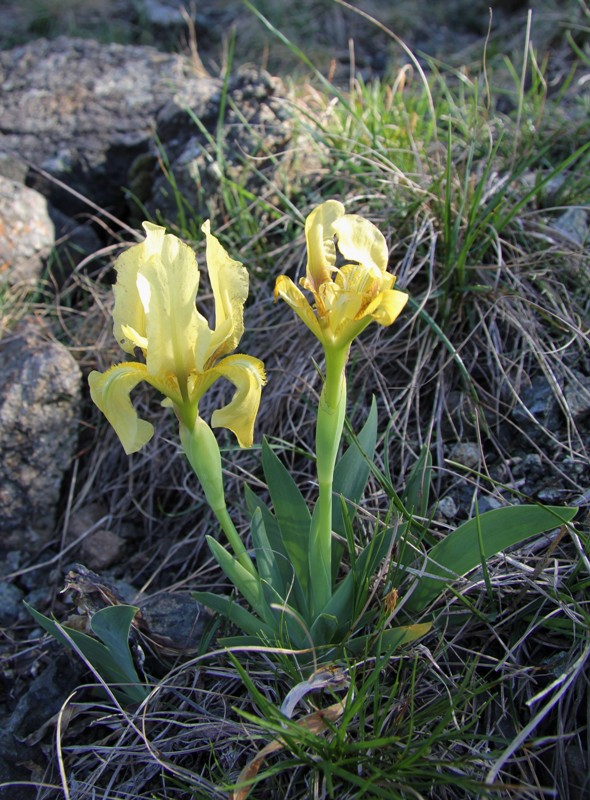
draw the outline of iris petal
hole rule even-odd
[[[309,283],[309,288],[313,293],[317,292],[321,284],[331,279],[331,274],[336,262],[336,251],[334,243],[334,232],[333,227],[336,220],[344,214],[344,207],[339,201],[329,200],[320,205],[309,214],[305,223],[305,231],[308,257],[307,270],[307,279]]]
[[[130,393],[140,382],[148,378],[147,369],[144,364],[124,363],[112,367],[103,374],[96,371],[91,372],[88,378],[92,400],[102,412],[115,430],[127,454],[140,450],[153,436],[153,426],[147,421],[140,419],[131,402]]]
[[[317,338],[322,339],[322,331],[316,315],[305,296],[289,277],[285,276],[279,276],[276,280],[274,292],[275,299],[280,298],[287,302],[296,313]]]
[[[376,268],[382,273],[386,271],[388,260],[388,250],[385,238],[376,226],[367,220],[357,215],[344,215],[333,222],[333,231],[336,236],[339,251],[345,260],[357,263],[366,269]]]
[[[232,259],[215,236],[210,233],[210,222],[206,221],[201,228],[206,237],[206,251],[207,269],[215,301],[215,327],[210,342],[210,350],[206,357],[210,361],[227,354],[236,348],[244,332],[243,308],[248,295],[249,283],[248,272],[241,263]]]
[[[259,407],[262,387],[266,381],[264,366],[260,360],[246,355],[230,355],[220,360],[211,370],[233,383],[237,390],[229,404],[215,411],[212,416],[211,423],[213,427],[224,427],[232,431],[236,436],[241,447],[250,447],[253,442],[254,423]]]
[[[180,383],[184,382],[195,367],[195,350],[198,338],[206,322],[197,312],[195,302],[199,281],[199,272],[195,255],[191,248],[172,235],[166,235],[157,239],[161,246],[159,252],[153,248],[151,256],[141,265],[137,275],[138,290],[145,310],[147,346],[146,363],[150,374],[164,378],[173,374],[178,376]]]

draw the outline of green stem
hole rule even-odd
[[[316,458],[319,492],[318,503],[312,524],[309,548],[311,603],[313,617],[319,615],[332,596],[332,526],[333,482],[334,470],[342,434],[346,405],[346,387],[345,368],[348,355],[348,347],[331,349],[325,348],[326,358],[326,376],[318,408],[316,434]]]
[[[239,563],[253,575],[256,575],[256,569],[228,513],[225,501],[220,451],[215,436],[208,424],[198,416],[191,430],[181,422],[180,427],[180,436],[184,452],[203,489],[207,502],[215,514]]]

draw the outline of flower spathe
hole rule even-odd
[[[313,306],[288,276],[278,276],[275,286],[275,299],[279,297],[286,301],[327,349],[347,348],[355,337],[372,321],[385,326],[392,324],[403,309],[408,298],[406,293],[394,289],[395,276],[387,272],[388,252],[385,239],[376,226],[358,215],[346,214],[343,204],[335,200],[328,200],[312,211],[306,219],[305,230],[308,257],[306,275],[299,283],[313,295]]]
[[[214,427],[226,427],[235,434],[241,446],[249,447],[253,440],[253,429],[265,376],[263,363],[252,356],[231,354],[243,335],[243,307],[248,294],[248,275],[244,266],[231,258],[210,230],[209,220],[201,226],[206,238],[206,261],[215,303],[215,327],[211,329],[206,319],[198,312],[195,301],[200,277],[196,258],[192,249],[161,227],[145,221],[146,240],[121,254],[115,264],[117,276],[114,292],[113,332],[122,349],[129,354],[142,353],[146,363],[125,362],[112,367],[104,373],[93,372],[88,376],[92,399],[113,426],[128,454],[136,452],[153,436],[153,425],[139,417],[130,399],[130,393],[140,381],[146,381],[165,396],[164,405],[172,406],[182,426],[192,432],[197,421],[199,400],[217,379],[224,377],[234,384],[236,391],[229,404],[213,413],[211,422]]]

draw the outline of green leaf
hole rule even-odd
[[[119,604],[101,609],[94,613],[91,619],[91,628],[98,638],[103,642],[126,676],[131,682],[139,680],[137,674],[129,646],[129,641],[132,622],[138,610],[137,607],[124,604]]]
[[[282,573],[277,563],[277,558],[272,548],[266,532],[265,525],[261,510],[257,508],[252,518],[251,531],[254,547],[256,566],[262,581],[268,582],[282,599],[286,598],[285,583]]]
[[[283,588],[282,594],[304,619],[308,619],[308,605],[305,597],[284,544],[280,528],[276,519],[263,501],[259,498],[246,486],[246,500],[249,513],[253,519],[258,510],[262,516],[262,520],[270,549],[274,556],[274,563],[277,570],[280,574],[280,584]],[[258,556],[258,547],[256,543],[254,529],[252,533]]]
[[[222,615],[246,633],[256,637],[256,643],[260,643],[260,637],[264,637],[271,641],[274,636],[274,632],[272,628],[256,616],[239,605],[233,598],[226,596],[203,591],[196,591],[191,593],[192,597],[213,611]]]
[[[311,521],[311,516],[305,500],[291,476],[265,440],[262,447],[263,468],[283,543],[300,584],[304,594],[308,595],[309,579],[308,545]]]
[[[224,547],[211,536],[207,536],[207,541],[212,554],[225,574],[258,615],[268,622],[271,615],[263,595],[260,577],[251,573],[239,564],[236,558],[226,551]]]
[[[482,563],[482,556],[487,559],[505,549],[570,521],[576,514],[578,508],[555,507],[535,505],[521,505],[491,510],[461,525],[431,549],[421,567],[427,575],[417,578],[417,586],[405,603],[404,610],[410,613],[420,612],[453,582]],[[405,561],[406,568],[410,561]]]
[[[350,445],[335,466],[333,482],[333,491],[336,495],[340,495],[347,500],[347,507],[350,521],[352,522],[356,514],[355,504],[360,502],[371,471],[370,464],[374,454],[377,438],[377,409],[374,396],[366,422],[358,435],[354,437]],[[334,501],[333,506],[332,526],[334,531],[343,536],[345,535],[345,523],[343,517],[343,510],[340,503]]]
[[[315,619],[310,632],[312,641],[317,648],[331,644],[334,640],[339,624],[338,618],[333,615],[322,613]]]
[[[421,517],[426,517],[428,512],[432,466],[432,457],[428,448],[425,444],[407,479],[405,492],[402,496],[402,501],[409,513]]]
[[[356,559],[353,566],[336,588],[322,612],[325,616],[336,618],[338,622],[337,630],[338,638],[346,637],[365,604],[371,580],[380,564],[387,554],[392,544],[392,536],[398,538],[406,526],[399,526],[399,528],[387,527],[375,535]],[[320,644],[319,639],[314,638],[314,643]]]
[[[120,690],[113,693],[132,702],[141,702],[148,696],[149,690],[141,681],[135,669],[128,645],[131,622],[137,611],[137,607],[122,605],[112,606],[99,610],[93,617],[92,625],[94,631],[94,619],[100,614],[98,625],[99,630],[110,646],[78,630],[61,625],[45,616],[25,602],[25,607],[43,629],[61,643],[72,649],[77,648],[88,662],[108,685],[121,685]]]
[[[362,636],[349,640],[345,646],[346,652],[353,656],[370,655],[378,655],[386,651],[392,652],[403,645],[410,643],[427,634],[432,627],[432,623],[419,623],[407,626],[401,626],[384,630],[376,634]]]

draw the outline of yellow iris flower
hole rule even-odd
[[[147,381],[166,397],[162,404],[173,407],[182,426],[192,432],[198,422],[198,401],[218,378],[224,377],[234,384],[237,390],[229,404],[213,413],[211,423],[215,427],[224,427],[233,431],[242,447],[252,445],[254,421],[258,410],[265,374],[262,362],[248,355],[229,355],[236,347],[243,333],[243,307],[248,294],[248,275],[244,266],[231,258],[210,230],[208,221],[201,227],[206,237],[206,261],[215,303],[215,328],[210,330],[207,320],[198,312],[195,301],[199,283],[199,270],[193,250],[160,226],[145,222],[146,240],[122,253],[116,261],[117,280],[114,289],[114,334],[122,349],[129,354],[142,353],[146,363],[126,362],[112,367],[104,373],[93,372],[88,376],[92,399],[113,426],[127,454],[136,452],[153,436],[153,425],[139,417],[131,402],[130,393],[141,381]]]
[[[347,348],[355,337],[373,320],[384,326],[392,324],[403,309],[408,299],[407,294],[394,289],[395,276],[387,272],[388,251],[385,239],[376,226],[358,215],[346,214],[343,204],[334,200],[328,200],[316,208],[306,219],[305,228],[308,257],[306,275],[300,282],[302,287],[312,293],[314,303],[312,307],[301,290],[286,276],[278,276],[275,286],[275,299],[280,297],[288,303],[302,320],[328,350]]]

